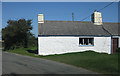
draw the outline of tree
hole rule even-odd
[[[32,30],[31,22],[32,24],[31,20],[20,19],[16,21],[14,20],[8,20],[7,23],[8,24],[7,27],[3,28],[2,31],[2,38],[4,41],[4,49],[7,50],[21,47],[22,46],[26,48],[28,47],[28,41],[29,37],[33,35],[30,31]]]

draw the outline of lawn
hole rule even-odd
[[[44,58],[57,61],[72,65],[79,67],[81,67],[94,71],[106,74],[114,74],[118,73],[118,55],[116,54],[109,55],[107,54],[102,54],[91,51],[87,51],[85,52],[73,53],[58,55],[53,55],[44,57]]]
[[[73,65],[77,67],[82,67],[87,69],[90,70],[101,73],[106,74],[117,74],[118,72],[118,56],[117,52],[116,54],[110,54],[112,55],[102,53],[98,53],[91,51],[82,52],[76,53],[72,53],[57,55],[40,56],[39,56],[33,53],[28,52],[28,50],[34,51],[38,48],[36,47],[32,47],[34,48],[25,48],[27,49],[23,48],[12,50],[7,51],[10,52],[11,52],[19,54],[31,56],[41,58],[43,58],[56,61],[68,64]]]

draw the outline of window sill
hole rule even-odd
[[[81,47],[93,47],[95,45],[78,45]]]

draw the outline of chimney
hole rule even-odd
[[[42,24],[43,26],[44,21],[44,17],[43,14],[38,14],[38,35],[42,34],[41,33],[42,30],[43,32]],[[42,29],[40,29],[41,27]]]
[[[38,14],[38,23],[44,23],[44,18],[43,14]]]
[[[95,9],[95,11],[91,16],[91,21],[96,25],[102,25],[102,16],[100,12],[97,12]]]

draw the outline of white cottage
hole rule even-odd
[[[119,43],[120,37],[118,34],[118,23],[102,23],[102,17],[100,12],[95,11],[91,16],[92,16],[91,22],[83,21],[85,22],[77,21],[44,21],[44,17],[43,14],[38,14],[38,34],[39,32],[38,39],[38,54],[41,55],[61,54],[65,53],[76,52],[80,52],[89,50],[93,50],[93,51],[102,53],[106,53],[110,54],[115,52],[116,48],[118,48],[118,46],[120,46],[118,43]]]

